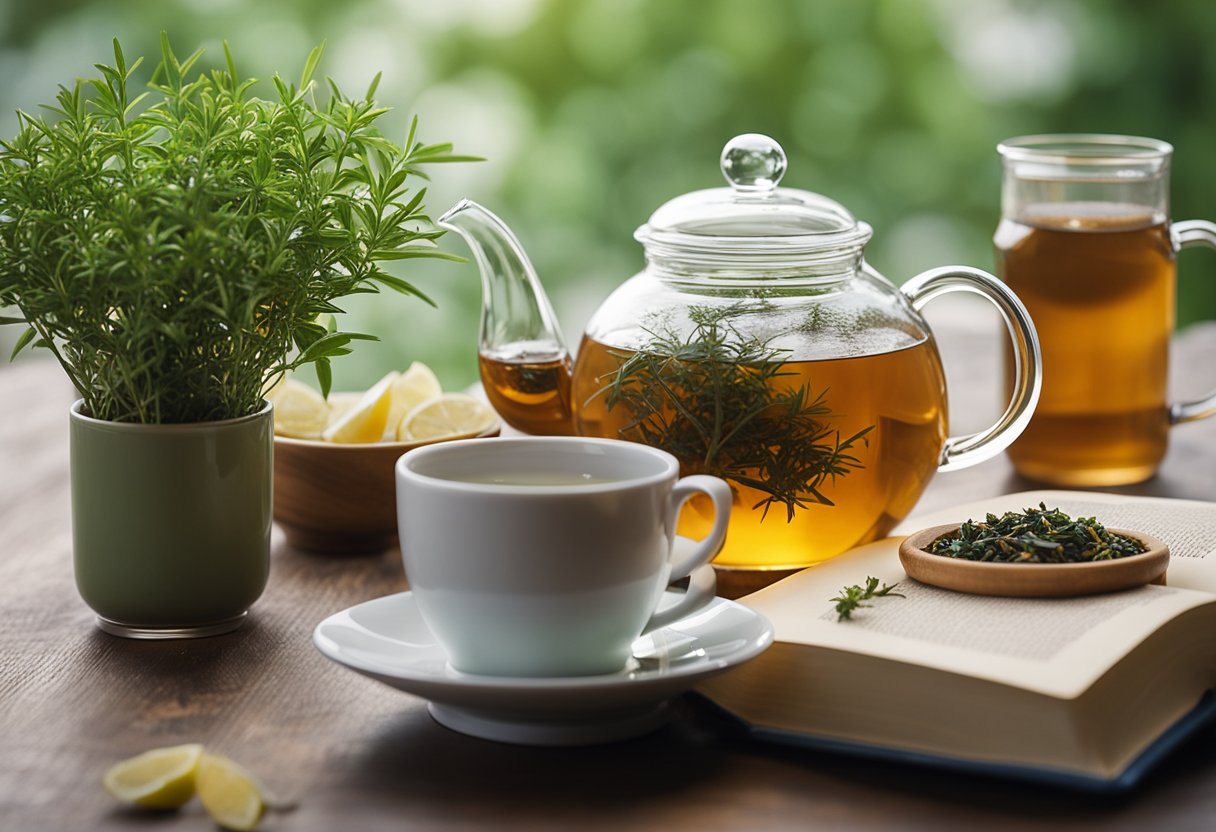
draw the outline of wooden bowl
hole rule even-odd
[[[274,441],[274,519],[282,528],[290,545],[296,548],[330,554],[356,554],[382,551],[397,545],[395,463],[405,452],[427,444],[474,437],[467,435],[421,442],[388,442],[365,444],[340,444],[275,436]],[[498,435],[501,426],[497,425],[476,436],[489,438]]]
[[[1170,551],[1165,543],[1142,532],[1112,528],[1108,531],[1139,540],[1149,550],[1141,554],[1105,561],[1060,564],[979,562],[952,558],[930,553],[927,548],[939,538],[956,535],[962,524],[956,523],[928,528],[908,536],[900,545],[899,557],[908,576],[923,583],[970,594],[1017,597],[1068,597],[1105,593],[1152,583],[1164,584]]]

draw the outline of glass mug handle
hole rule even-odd
[[[1040,346],[1034,325],[1026,308],[1013,292],[995,277],[981,270],[967,267],[951,266],[928,270],[907,281],[901,288],[918,312],[932,299],[943,294],[960,291],[982,295],[995,306],[1004,321],[1013,345],[1014,365],[1013,395],[1004,412],[994,424],[980,432],[947,438],[940,453],[939,471],[957,470],[985,461],[1006,449],[1022,432],[1029,422],[1039,399],[1042,383],[1042,362]]]
[[[1193,220],[1173,223],[1170,229],[1176,251],[1193,246],[1201,246],[1216,250],[1216,224],[1201,220]],[[1207,397],[1192,401],[1174,402],[1169,405],[1169,420],[1171,425],[1193,421],[1216,415],[1216,391]]]

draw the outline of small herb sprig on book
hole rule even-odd
[[[847,586],[842,588],[839,595],[831,599],[835,604],[835,610],[839,621],[851,618],[854,611],[859,608],[873,606],[862,602],[881,597],[905,597],[904,595],[893,591],[899,586],[899,582],[890,585],[884,584],[879,588],[879,578],[868,576],[864,588],[858,585]]]
[[[1040,502],[1039,509],[1029,508],[1022,513],[1008,512],[999,517],[989,512],[985,522],[968,521],[962,524],[957,534],[939,538],[929,548],[930,553],[947,557],[976,561],[1008,563],[1080,563],[1115,559],[1144,553],[1147,549],[1140,541],[1109,531],[1093,517],[1073,519],[1057,508],[1049,510]]]

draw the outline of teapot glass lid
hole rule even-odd
[[[857,248],[870,238],[870,228],[837,202],[814,192],[778,187],[788,165],[784,151],[774,139],[760,134],[743,134],[726,143],[720,158],[720,167],[730,187],[694,191],[675,198],[660,206],[634,236],[647,247],[674,256],[683,251],[722,255],[781,254],[788,256],[838,254],[842,248]]]

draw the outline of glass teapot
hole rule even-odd
[[[479,359],[483,388],[506,422],[527,433],[576,434],[638,441],[665,449],[680,459],[683,474],[706,473],[723,477],[735,493],[727,543],[714,562],[721,568],[786,569],[810,565],[885,535],[909,513],[935,471],[962,468],[990,458],[1008,446],[1029,422],[1041,388],[1040,350],[1033,324],[1017,297],[989,273],[965,267],[943,267],[920,274],[898,289],[865,263],[862,251],[873,230],[839,204],[819,194],[777,187],[787,165],[782,148],[766,135],[746,134],[728,142],[719,162],[730,187],[691,192],[663,204],[634,235],[645,249],[646,268],[614,291],[590,321],[574,361],[566,349],[554,315],[521,244],[501,220],[476,203],[464,200],[438,220],[467,241],[482,275],[483,291]],[[987,431],[948,437],[946,385],[936,345],[920,310],[928,300],[952,290],[979,293],[998,307],[1014,344],[1012,398],[1001,417]],[[700,539],[712,526],[712,507],[692,501],[682,513],[678,533]]]

